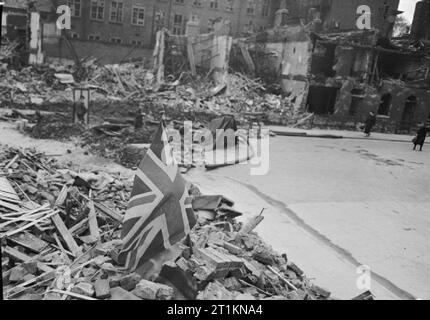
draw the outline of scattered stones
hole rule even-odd
[[[146,280],[141,280],[136,287],[132,292],[133,294],[142,299],[147,300],[153,300],[157,299],[164,300],[170,300],[174,298],[174,289],[168,286]]]
[[[92,297],[94,294],[95,293],[93,284],[85,282],[81,282],[77,284],[71,289],[71,292],[90,297]]]
[[[110,289],[109,281],[105,279],[97,279],[94,284],[95,290],[95,294],[98,299],[105,299],[110,297],[111,296]]]
[[[141,280],[141,276],[140,275],[136,273],[132,273],[125,276],[120,279],[120,286],[124,289],[128,291],[132,291],[140,281]]]

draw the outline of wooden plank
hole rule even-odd
[[[17,153],[14,158],[4,167],[4,170],[6,170],[12,165],[14,164],[19,157],[19,156]]]
[[[196,76],[197,73],[195,61],[194,52],[193,46],[189,43],[188,42],[187,47],[188,59],[190,64],[190,68],[191,70],[192,76]]]
[[[45,248],[49,246],[49,244],[45,241],[41,239],[40,239],[32,234],[27,232],[23,232],[23,233],[16,234],[11,236],[7,238],[7,241],[11,241],[12,242],[36,253],[41,253]]]
[[[55,234],[54,232],[53,236],[56,242],[58,247],[63,254],[63,256],[67,261],[69,265],[71,262],[68,257],[68,255],[66,251],[62,245],[60,240],[56,232]]]
[[[14,248],[7,246],[4,249],[3,254],[8,257],[15,261],[20,262],[29,262],[35,259],[34,258],[34,257],[29,256],[19,251]],[[54,271],[54,269],[41,262],[37,261],[37,268],[43,272],[50,272]]]
[[[85,231],[88,227],[86,226],[88,222],[88,220],[90,219],[86,218],[77,223],[68,230],[73,234],[71,235],[76,235],[80,234],[76,232],[80,231],[80,233],[84,231],[84,229],[81,230],[82,227],[85,226]]]
[[[53,292],[66,295],[83,300],[88,300],[92,301],[95,300],[99,300],[94,298],[93,298],[79,294],[68,291],[66,291],[55,289],[53,289],[49,291],[52,292]]]
[[[21,232],[29,228],[38,224],[54,215],[54,214],[58,214],[54,211],[52,211],[44,216],[27,224],[23,225],[17,229],[11,230],[3,234],[0,235],[3,237],[9,237],[13,235]]]
[[[18,201],[20,201],[19,197],[13,188],[8,179],[4,177],[0,177],[0,197]]]
[[[99,203],[95,202],[94,203],[95,208],[101,212],[102,213],[119,223],[122,223],[123,217],[114,211],[103,205]]]
[[[100,236],[100,232],[97,221],[97,215],[95,210],[94,203],[93,201],[90,201],[88,205],[90,209],[88,222],[91,236],[92,236],[99,241],[101,237]]]
[[[62,206],[66,200],[69,189],[70,188],[65,185],[64,185],[57,199],[56,198],[55,206]]]
[[[123,217],[119,214],[105,206],[99,203],[95,202],[93,202],[95,208],[108,217],[115,221],[119,223],[122,223],[123,219]],[[89,197],[84,194],[80,193],[79,192],[80,196],[81,196],[88,201],[92,201]]]
[[[15,211],[20,211],[21,209],[21,208],[15,205],[8,202],[7,202],[0,200],[0,206],[3,207],[4,207],[10,210]]]
[[[299,290],[289,281],[273,268],[271,266],[267,266],[267,267],[270,271],[276,275],[283,281],[287,284],[287,286],[294,290],[295,291]]]
[[[80,254],[81,250],[77,244],[69,230],[67,228],[60,216],[58,214],[54,214],[51,218],[57,230],[58,231],[65,242],[67,246],[73,255],[76,257]]]

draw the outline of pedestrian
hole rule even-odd
[[[414,146],[413,150],[416,150],[416,148],[419,144],[420,148],[419,152],[420,151],[422,151],[423,146],[425,142],[426,136],[429,129],[427,128],[426,127],[424,123],[420,123],[419,126],[416,137],[413,140]]]
[[[85,123],[85,116],[87,113],[87,109],[85,105],[85,99],[84,95],[81,95],[79,100],[75,105],[75,112],[79,122],[84,123]]]
[[[376,123],[376,117],[374,113],[372,112],[370,112],[368,117],[367,118],[365,122],[364,131],[366,137],[369,137],[371,133],[371,131],[375,125]]]

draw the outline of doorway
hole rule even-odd
[[[401,121],[400,129],[403,131],[404,130],[409,132],[413,124],[414,117],[417,104],[417,99],[415,96],[411,95],[406,99]]]
[[[392,95],[389,93],[387,93],[382,96],[380,104],[378,110],[378,115],[386,116],[390,115],[389,114],[392,102]]]
[[[335,106],[338,94],[339,88],[335,87],[315,86],[310,86],[308,95],[307,104],[307,108],[308,112],[317,114],[318,115],[326,115],[333,114],[335,110]]]

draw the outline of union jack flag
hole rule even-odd
[[[150,147],[147,151],[137,170],[134,181],[134,185],[123,223],[122,235],[123,243],[122,250],[119,256],[119,260],[128,270],[134,270],[157,254],[169,248],[184,238],[195,224],[196,219],[185,182],[173,158],[171,149],[168,143],[164,123],[162,122]]]

